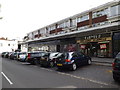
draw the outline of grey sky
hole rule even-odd
[[[16,38],[18,37],[22,38],[28,33],[37,29],[41,28],[45,26],[53,23],[60,20],[79,13],[90,9],[106,3],[114,0],[1,0],[0,2],[2,6],[0,16],[3,16],[3,18],[4,19],[0,20],[0,37]]]

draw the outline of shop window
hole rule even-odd
[[[113,56],[115,57],[116,56],[119,51],[120,53],[120,33],[114,33],[113,40],[113,52],[114,50]]]

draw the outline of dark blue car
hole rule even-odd
[[[113,69],[113,79],[116,81],[120,81],[120,51],[116,56],[114,61],[112,65]]]
[[[67,68],[74,71],[75,70],[76,70],[78,66],[82,65],[86,65],[86,64],[90,65],[91,63],[91,58],[88,56],[80,52],[66,52],[68,53],[64,53],[58,58],[57,59],[57,65],[58,69],[65,68]]]

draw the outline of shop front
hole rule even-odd
[[[79,41],[78,39],[77,42],[79,45],[79,47],[80,51],[92,57],[112,57],[112,41],[111,34],[109,33],[105,34],[101,34],[89,36],[84,37],[80,38],[79,37]]]
[[[116,56],[119,51],[120,53],[120,32],[117,32],[113,33],[113,57],[115,57]]]
[[[28,45],[28,51],[47,51],[56,52],[57,50],[57,43],[58,45],[59,41],[49,41],[45,42],[37,41],[38,42],[33,42]]]
[[[60,40],[61,41],[60,46],[60,52],[68,52],[77,51],[77,47],[75,38],[68,38]]]

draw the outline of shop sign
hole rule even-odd
[[[68,47],[68,51],[75,51],[75,46],[76,48],[75,44],[70,44],[72,45],[68,45],[67,49]]]
[[[80,43],[82,41],[78,40],[77,39],[77,43]]]
[[[64,45],[64,51],[76,51],[76,45],[74,44],[70,44],[68,45]]]
[[[81,50],[82,49],[85,49],[86,46],[84,45],[80,45]]]
[[[83,39],[94,39],[101,38],[101,35],[93,35],[89,36],[87,36]]]
[[[107,49],[106,44],[101,44],[100,47],[100,49],[106,49],[106,47]]]
[[[40,48],[38,49],[43,51],[44,50],[45,51],[49,49],[48,46],[43,46]]]

